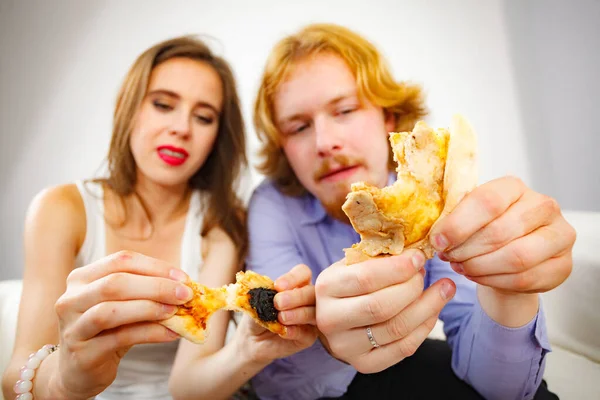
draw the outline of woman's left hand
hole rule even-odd
[[[240,326],[236,330],[236,335],[241,347],[240,351],[253,362],[262,363],[268,363],[276,359],[286,357],[309,347],[316,341],[318,332],[316,327],[315,292],[314,287],[311,283],[311,270],[305,265],[299,264],[275,281],[275,288],[278,292],[274,298],[274,304],[279,313],[278,318],[279,322],[287,327],[287,333],[281,336],[271,332],[257,324],[247,315],[243,316]]]

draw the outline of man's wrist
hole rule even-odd
[[[500,325],[511,328],[518,328],[525,325],[529,322],[537,315],[539,308],[539,294],[535,293],[517,293],[502,291],[489,287],[477,284],[477,296],[482,309],[490,318]]]

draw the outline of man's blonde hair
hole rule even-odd
[[[422,90],[419,86],[395,81],[386,61],[373,44],[352,30],[333,24],[313,24],[305,27],[296,33],[284,38],[276,44],[267,60],[254,106],[254,126],[262,145],[259,153],[263,160],[257,167],[260,172],[274,181],[284,193],[291,195],[300,195],[306,191],[293,171],[281,147],[281,135],[275,123],[274,107],[274,97],[277,90],[292,70],[295,64],[310,56],[324,52],[339,56],[344,60],[356,78],[359,98],[365,98],[375,105],[383,108],[387,115],[392,114],[396,120],[395,131],[411,131],[416,122],[426,114]],[[390,168],[393,168],[393,157],[390,156]]]

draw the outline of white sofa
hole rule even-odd
[[[597,286],[600,282],[600,213],[570,211],[563,213],[577,231],[578,235],[574,250],[574,269],[568,280],[556,290],[543,295],[550,338],[553,350],[548,356],[545,375],[550,390],[567,400],[600,400],[600,309],[600,291]],[[21,288],[21,280],[0,281],[0,372],[4,370],[10,357],[14,340],[16,321]],[[432,337],[443,337],[442,326],[439,322],[431,334]]]

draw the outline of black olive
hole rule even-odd
[[[273,299],[277,293],[275,290],[263,288],[256,288],[249,290],[250,299],[249,300],[251,306],[256,310],[259,319],[265,322],[269,322],[276,321],[278,316],[278,312],[275,307]]]

